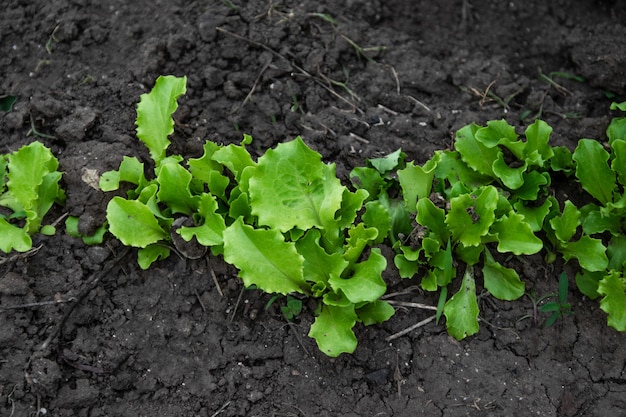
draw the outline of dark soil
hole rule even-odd
[[[610,116],[607,94],[626,95],[626,6],[619,0],[566,0],[513,2],[469,0],[222,1],[4,0],[0,6],[0,93],[19,97],[11,113],[0,113],[0,153],[8,153],[38,138],[58,156],[68,197],[66,206],[51,213],[50,222],[66,213],[80,217],[83,232],[100,225],[109,196],[89,186],[85,172],[116,169],[124,154],[148,159],[147,151],[134,135],[135,104],[161,74],[187,75],[189,91],[181,100],[171,152],[198,158],[206,139],[227,143],[239,142],[244,132],[256,138],[251,147],[258,153],[298,135],[336,166],[343,181],[352,168],[401,147],[410,159],[423,164],[435,150],[452,146],[455,130],[469,123],[504,118],[522,129],[539,116],[554,127],[553,143],[574,147],[579,137],[603,138]],[[608,328],[600,307],[572,288],[568,297],[576,312],[548,329],[541,325],[545,317],[521,319],[534,311],[529,298],[504,303],[486,297],[481,300],[481,332],[459,343],[447,335],[444,324],[429,324],[388,343],[385,338],[430,316],[425,310],[400,310],[384,325],[357,328],[359,346],[354,354],[331,359],[320,353],[307,333],[314,316],[309,305],[293,324],[285,322],[275,306],[265,311],[268,295],[243,290],[235,270],[216,257],[193,261],[173,256],[144,272],[111,236],[103,246],[87,247],[79,240],[61,233],[36,241],[39,250],[27,256],[5,256],[0,265],[0,414],[4,416],[497,416],[626,416],[626,336]],[[538,296],[556,291],[562,264],[547,265],[539,254],[515,265]],[[399,291],[409,286],[388,269],[389,292]],[[401,299],[434,305],[436,297],[415,292]],[[554,71],[582,76],[585,82],[554,76],[555,86],[543,80]],[[319,14],[332,15],[338,22],[335,28]],[[360,53],[347,40],[365,48]]]

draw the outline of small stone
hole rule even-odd
[[[203,41],[208,42],[213,42],[217,36],[217,32],[216,28],[220,26],[226,22],[226,18],[223,16],[216,15],[212,12],[210,13],[206,13],[200,16],[198,20],[198,31]]]

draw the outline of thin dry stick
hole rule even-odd
[[[426,105],[420,101],[415,98],[411,96],[405,96],[414,102],[418,105],[425,109],[426,111],[431,112],[431,109]]]
[[[0,308],[0,313],[10,310],[21,309],[34,308],[44,306],[59,304],[75,301],[77,298],[71,297],[68,299],[63,299],[46,301],[15,305],[2,308]]]
[[[352,138],[363,143],[367,144],[371,143],[366,139],[361,137],[362,136],[357,135],[350,131],[349,136]]]
[[[327,82],[328,88],[326,88],[330,91],[334,91],[332,88],[332,84],[343,88],[350,96],[355,101],[361,101],[361,98],[356,94],[349,88],[347,87],[346,82],[340,82],[332,79],[322,74],[318,66],[317,70],[317,74],[319,78]],[[357,110],[357,106],[353,103],[350,104]]]
[[[289,321],[287,321],[287,323],[289,327],[293,332],[298,342],[303,349],[306,354],[306,356],[310,357],[311,355],[306,347],[303,342],[303,341],[298,333],[297,329],[297,325]]]
[[[390,299],[398,296],[405,295],[410,295],[417,291],[417,292],[421,292],[421,288],[417,285],[413,285],[404,289],[403,291],[385,294],[385,295],[380,298],[383,299]]]
[[[219,282],[213,269],[210,269],[210,271],[212,278],[221,297],[224,297],[224,294],[219,283]],[[208,259],[207,262],[208,264]]]
[[[437,307],[423,304],[419,303],[409,302],[400,301],[388,300],[387,302],[392,305],[395,305],[405,307],[410,307],[423,309],[437,311]]]
[[[206,312],[206,307],[202,301],[202,300],[197,290],[195,290],[195,294],[199,303],[200,304],[203,311]]]
[[[219,415],[221,413],[230,405],[230,401],[228,401],[222,405],[211,417],[215,417]]]
[[[102,270],[97,273],[88,281],[80,292],[75,298],[75,302],[69,306],[62,318],[48,337],[36,351],[35,353],[44,351],[61,331],[65,323],[72,313],[77,305],[97,286],[102,279],[122,266],[121,260],[130,252],[130,247],[125,247],[115,258],[108,262]]]
[[[289,60],[283,55],[263,44],[229,31],[221,27],[216,27],[216,30],[223,33],[246,42],[263,49],[284,60],[289,63],[292,67],[296,69],[303,75],[309,78],[333,95],[356,109],[359,113],[364,114],[364,112],[344,97],[339,94],[331,88],[328,87],[323,81],[309,73],[301,67]]]
[[[399,78],[397,72],[393,66],[389,65],[388,66],[391,70],[392,74],[396,84],[396,92],[399,96],[401,91],[401,90]]]
[[[240,303],[244,292],[246,288],[245,289],[245,285],[241,290],[235,305],[234,308],[232,315],[230,319],[230,322],[233,322],[234,319]]]
[[[244,99],[241,104],[231,111],[231,114],[234,113],[241,108],[250,100],[258,85],[260,81],[263,74],[271,64],[271,58],[270,61],[266,63],[259,73],[252,86],[249,92]]]
[[[480,102],[480,107],[482,108],[484,105],[489,94],[491,87],[495,84],[496,80],[493,80],[487,87],[484,92],[482,96],[482,98]]]
[[[385,339],[388,342],[396,339],[412,331],[429,323],[434,320],[435,320],[436,316],[437,315],[433,315],[433,316],[421,321],[418,323],[390,336]]]
[[[7,263],[16,261],[21,258],[26,258],[35,254],[44,246],[40,245],[31,249],[26,252],[20,253],[7,257],[0,257],[0,265]]]
[[[386,112],[392,114],[390,115],[397,116],[398,114],[399,113],[395,111],[390,109],[387,107],[381,104],[378,104],[377,107],[382,110]]]

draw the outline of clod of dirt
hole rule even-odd
[[[21,275],[13,271],[9,271],[0,281],[0,294],[7,295],[23,295],[27,294],[29,290],[28,281]]]
[[[61,374],[59,366],[57,363],[51,360],[43,358],[37,358],[33,360],[27,373],[27,382],[29,382],[33,391],[39,395],[50,396],[56,396],[57,391],[61,378]]]
[[[84,140],[88,131],[96,121],[97,115],[96,111],[88,107],[78,107],[73,113],[73,114],[63,119],[60,125],[56,128],[55,132],[58,137],[65,142],[78,141]]]
[[[574,32],[571,54],[572,59],[578,66],[579,75],[583,76],[591,85],[612,93],[620,95],[626,94],[626,26],[601,24],[588,29],[579,29]]]

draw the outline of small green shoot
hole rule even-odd
[[[30,116],[30,123],[31,127],[32,128],[27,131],[26,136],[33,136],[48,139],[56,139],[56,137],[52,135],[45,134],[37,130],[33,116],[32,117],[32,113]]]
[[[230,0],[222,0],[222,3],[227,7],[236,13],[239,13],[240,10],[239,6],[238,6]]]
[[[14,104],[17,100],[17,96],[7,95],[0,95],[0,111],[9,113],[12,109]]]
[[[518,319],[518,322],[528,319],[532,320],[533,325],[538,326],[539,324],[539,312],[540,312],[539,308],[542,302],[547,299],[556,296],[555,294],[546,294],[538,298],[534,289],[524,294],[531,300],[532,306],[532,314],[528,314],[523,316]]]
[[[288,294],[285,298],[285,304],[280,306],[281,313],[282,313],[284,318],[289,321],[293,321],[295,317],[301,313],[303,305],[301,300]],[[274,294],[266,304],[265,310],[267,310],[282,296],[278,294]]]
[[[550,315],[547,319],[545,325],[548,327],[552,326],[557,320],[563,318],[564,316],[574,314],[571,308],[571,304],[567,303],[568,285],[568,275],[563,271],[559,277],[558,294],[550,295],[556,299],[539,306],[539,311],[545,313],[550,313]]]

